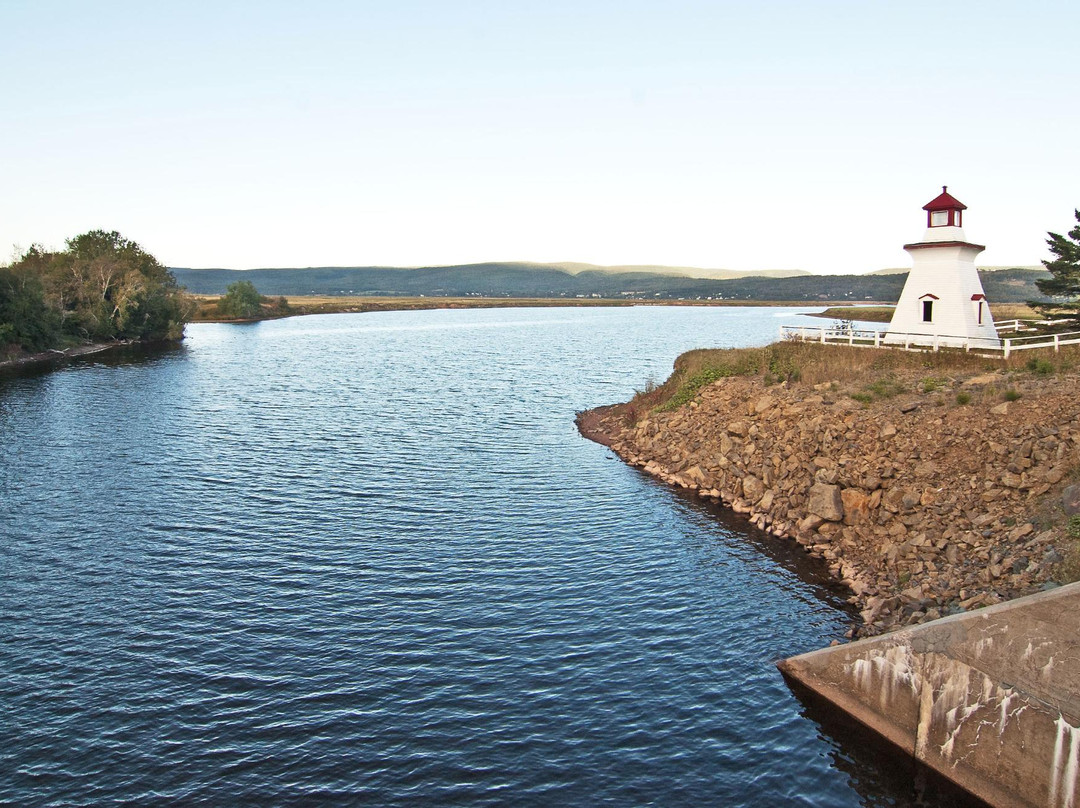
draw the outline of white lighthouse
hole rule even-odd
[[[975,258],[986,247],[967,242],[962,227],[964,205],[947,192],[947,187],[943,186],[942,193],[922,208],[927,211],[927,229],[922,241],[904,245],[904,249],[911,255],[913,264],[885,337],[885,343],[964,347],[997,347],[1000,343],[974,262]]]

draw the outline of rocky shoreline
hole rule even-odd
[[[826,560],[831,573],[849,587],[863,622],[848,634],[860,638],[1048,589],[1070,573],[1062,563],[1069,553],[1068,516],[1080,508],[1071,478],[1080,467],[1080,376],[1019,374],[1003,371],[943,379],[939,389],[919,382],[916,374],[895,384],[906,391],[881,400],[859,401],[839,383],[767,385],[761,377],[726,377],[703,387],[689,403],[670,411],[651,410],[640,417],[630,403],[581,412],[577,422],[583,435],[610,447],[623,460],[662,480],[726,505],[764,531],[799,542],[810,555]]]

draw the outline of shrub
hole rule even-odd
[[[219,300],[217,305],[218,311],[222,316],[237,319],[251,319],[260,316],[264,299],[251,282],[246,280],[233,283],[228,286],[226,294]]]
[[[1055,373],[1055,366],[1051,361],[1041,358],[1031,358],[1025,366],[1030,371],[1039,375],[1049,375]]]
[[[691,400],[702,387],[724,378],[739,375],[733,368],[726,366],[718,366],[698,372],[683,383],[671,398],[661,409],[665,411],[676,409]]]
[[[965,391],[961,391],[956,394],[956,401],[958,405],[966,405],[970,403],[971,399],[971,395]]]
[[[1004,399],[1009,402],[1018,400],[1021,396],[1021,394],[1013,388],[1009,388],[1004,391],[1003,396]]]
[[[892,378],[887,377],[880,379],[865,387],[864,390],[876,398],[881,399],[890,398],[904,392],[904,387],[899,382]]]

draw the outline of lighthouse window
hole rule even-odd
[[[939,211],[932,211],[931,216],[931,226],[946,226],[948,223],[948,211],[941,210]]]
[[[923,322],[932,322],[932,318],[933,300],[922,300],[922,318]]]

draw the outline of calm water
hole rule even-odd
[[[938,805],[945,797],[920,795],[906,763],[871,753],[859,737],[814,716],[788,690],[773,665],[779,658],[825,645],[849,626],[841,598],[803,554],[631,470],[574,431],[575,410],[624,399],[650,378],[661,381],[678,353],[691,347],[766,344],[798,310],[637,308],[405,312],[307,317],[245,326],[191,325],[185,347],[144,357],[119,357],[0,383],[0,800],[22,805],[106,804],[605,805]]]

